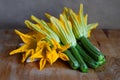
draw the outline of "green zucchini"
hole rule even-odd
[[[64,53],[69,57],[69,61],[68,62],[72,68],[73,69],[75,70],[79,68],[80,66],[78,62],[74,57],[69,50],[66,50]]]
[[[79,53],[82,57],[85,62],[89,67],[94,68],[94,69],[99,67],[99,64],[87,54],[79,44],[77,44],[76,48],[78,49]]]
[[[88,67],[82,58],[78,51],[76,47],[70,47],[70,49],[73,55],[76,59],[78,62],[80,66],[80,70],[85,73],[89,72],[88,71]]]
[[[101,61],[97,61],[97,64],[100,66],[106,63],[106,59],[104,57]]]
[[[86,50],[87,50],[90,56],[97,61],[100,61],[104,59],[104,57],[103,53],[94,46],[89,40],[89,39],[83,36],[83,37],[80,38],[81,44],[85,49]]]

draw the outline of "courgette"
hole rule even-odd
[[[104,57],[101,61],[97,61],[97,64],[100,66],[106,63],[106,59]]]
[[[85,62],[89,67],[94,68],[94,69],[99,67],[99,63],[97,62],[89,56],[79,44],[77,44],[76,48],[78,49],[79,53],[82,57]]]
[[[66,50],[64,53],[69,57],[69,61],[68,62],[72,68],[73,69],[75,70],[79,68],[80,66],[78,62],[74,57],[69,50]]]
[[[103,53],[94,46],[89,40],[89,39],[83,36],[80,38],[81,45],[86,49],[84,50],[87,50],[90,56],[97,61],[100,61],[104,59],[104,57]]]
[[[73,55],[76,59],[78,62],[80,66],[80,70],[85,73],[89,72],[88,71],[88,67],[79,53],[79,52],[76,47],[72,47],[74,46],[70,47],[70,49]]]

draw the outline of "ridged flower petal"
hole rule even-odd
[[[61,59],[64,61],[69,61],[69,59],[67,55],[63,53],[59,53],[60,60]]]
[[[28,57],[34,53],[34,50],[33,49],[29,49],[29,51],[28,49],[24,55],[23,53],[23,57],[22,62],[26,62],[25,61]]]
[[[11,55],[18,53],[25,52],[27,49],[28,51],[29,45],[25,45],[25,43],[23,46],[19,47],[19,48],[14,50],[9,53]]]
[[[23,42],[29,44],[27,43],[31,43],[35,42],[35,39],[32,37],[26,34],[24,34],[17,30],[15,30],[16,34],[18,34],[22,40]]]
[[[42,58],[41,58],[39,63],[40,69],[41,71],[43,69],[46,63],[46,59]]]
[[[40,58],[44,57],[42,54],[43,49],[41,49],[39,50],[32,55],[31,56],[30,58],[33,59]]]
[[[56,50],[52,50],[49,52],[50,51],[46,51],[46,58],[50,64],[54,63],[59,57],[58,52],[57,54]]]

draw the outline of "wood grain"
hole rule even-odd
[[[52,65],[47,64],[43,70],[41,71],[39,71],[39,69],[38,62],[30,63],[26,63],[22,64],[21,61],[21,56],[22,55],[18,54],[11,56],[10,57],[8,53],[12,50],[16,48],[20,41],[20,40],[17,35],[12,31],[14,30],[0,30],[0,34],[3,34],[1,35],[0,36],[0,80],[120,80],[120,30],[94,30],[90,39],[94,45],[98,47],[105,55],[107,60],[107,63],[101,67],[95,70],[91,69],[90,68],[88,73],[81,73],[81,72],[76,70],[72,70],[67,63],[60,60],[58,60]],[[25,32],[27,31],[25,30],[24,30]],[[23,31],[22,29],[21,31]]]

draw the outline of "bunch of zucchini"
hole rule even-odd
[[[59,37],[60,38],[63,45],[68,44],[70,44],[70,48],[66,51],[64,53],[68,56],[70,60],[69,63],[73,69],[78,69],[83,72],[88,72],[88,67],[96,69],[97,68],[102,65],[106,62],[105,58],[102,52],[93,45],[88,38],[89,36],[90,38],[90,33],[92,29],[96,28],[98,25],[98,23],[87,24],[87,19],[88,15],[86,14],[84,17],[83,10],[83,4],[80,5],[80,10],[78,14],[76,14],[70,9],[66,8],[65,7],[63,12],[64,13],[60,14],[60,19],[56,19],[56,18],[48,14],[45,15],[50,19],[51,23],[52,29]]]
[[[98,23],[87,24],[87,20],[88,16],[87,13],[84,17],[83,10],[83,4],[81,4],[80,7],[79,13],[77,14],[71,9],[69,9],[65,7],[63,11],[60,15],[59,19],[54,17],[49,14],[45,14],[50,21],[48,23],[44,21],[39,19],[36,17],[32,15],[31,18],[32,20],[36,22],[35,24],[27,20],[26,19],[25,23],[29,29],[33,30],[39,33],[41,33],[47,36],[47,39],[45,40],[49,40],[53,39],[61,45],[68,45],[69,43],[70,48],[67,50],[63,52],[68,56],[69,60],[70,61],[68,61],[71,67],[76,70],[77,69],[84,73],[88,72],[88,67],[95,69],[104,64],[106,61],[105,57],[102,52],[93,45],[88,38],[89,36],[90,38],[90,33],[92,29],[96,28],[98,25]],[[36,25],[35,27],[36,24],[39,25],[39,26],[38,28]],[[44,27],[40,27],[40,26],[42,26]]]

